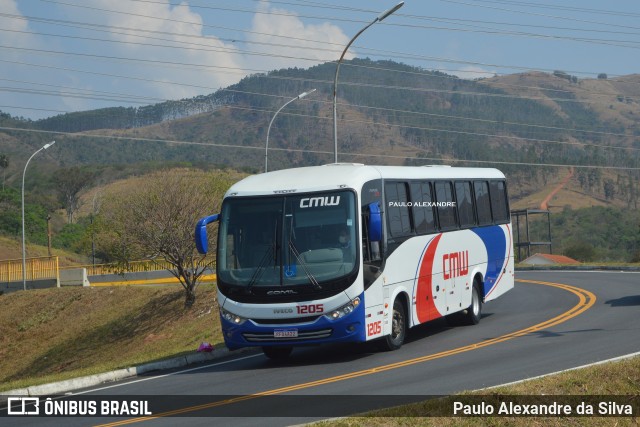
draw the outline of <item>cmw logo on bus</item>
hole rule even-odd
[[[444,255],[442,259],[443,275],[443,279],[446,280],[456,277],[463,277],[468,274],[469,266],[469,255],[468,250],[465,251],[455,252]]]
[[[304,198],[300,200],[300,208],[320,207],[327,206],[335,206],[339,205],[340,201],[340,196],[327,196],[323,197]]]

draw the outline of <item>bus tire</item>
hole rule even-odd
[[[290,346],[266,346],[262,348],[263,352],[266,357],[273,360],[280,360],[288,358],[291,353],[293,348]]]
[[[407,330],[406,310],[404,305],[400,299],[396,298],[393,305],[392,322],[391,333],[383,338],[382,343],[384,350],[389,351],[397,350],[403,345]]]
[[[481,286],[479,281],[476,277],[473,282],[472,295],[472,300],[470,305],[463,313],[463,322],[468,325],[474,325],[479,323],[481,318],[483,302],[481,296]]]

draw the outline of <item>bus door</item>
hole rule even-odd
[[[434,186],[435,199],[437,203],[438,222],[443,235],[436,254],[436,260],[440,262],[442,285],[443,289],[442,293],[445,299],[445,310],[440,313],[444,315],[459,311],[461,305],[461,295],[465,285],[464,281],[468,272],[468,251],[465,251],[465,242],[459,229],[458,210],[455,202],[452,181],[435,181]]]

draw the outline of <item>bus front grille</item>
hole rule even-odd
[[[306,323],[312,323],[316,321],[320,316],[308,316],[306,317],[291,318],[261,319],[251,319],[254,323],[262,325],[277,324],[286,324],[290,325]]]
[[[332,329],[326,329],[307,331],[299,331],[297,337],[274,337],[273,333],[243,333],[243,337],[250,342],[266,342],[289,341],[311,340],[329,338],[332,333]]]

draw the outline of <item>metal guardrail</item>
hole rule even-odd
[[[28,281],[38,280],[57,279],[59,276],[59,270],[86,268],[88,276],[112,274],[146,272],[166,270],[172,269],[172,265],[164,260],[147,260],[130,262],[126,267],[118,266],[114,264],[108,264],[69,266],[60,267],[57,255],[52,257],[39,257],[26,259],[26,277]],[[11,259],[9,260],[0,260],[0,283],[18,282],[23,280],[22,267],[22,259]],[[212,266],[214,269],[215,263]]]
[[[132,273],[149,272],[153,271],[170,270],[174,268],[169,262],[162,260],[143,260],[141,261],[134,261],[130,262],[125,266],[113,264],[82,265],[78,266],[62,267],[59,269],[82,268],[86,268],[88,276],[106,275],[111,274]]]
[[[25,260],[26,266],[26,281],[45,280],[57,280],[59,276],[58,256],[46,257],[28,258]],[[0,283],[19,282],[23,280],[23,274],[22,259],[14,259],[10,260],[4,260],[0,261]]]
[[[88,276],[103,275],[111,274],[132,273],[154,271],[170,269],[172,265],[165,261],[142,260],[144,261],[135,261],[129,262],[126,266],[113,264],[79,265],[81,266],[65,267],[62,268],[86,268]]]

